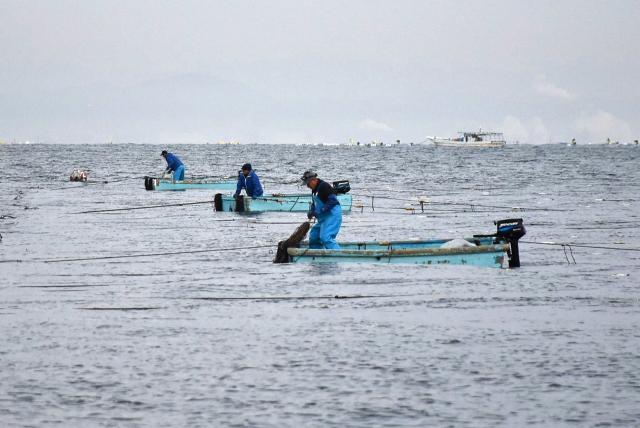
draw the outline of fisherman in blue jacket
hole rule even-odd
[[[164,157],[167,163],[167,168],[165,174],[173,172],[173,181],[180,181],[184,180],[184,176],[185,168],[181,160],[175,155],[165,150],[161,152],[162,157]]]
[[[312,190],[312,197],[313,201],[308,214],[309,219],[316,217],[317,222],[311,229],[309,233],[309,248],[341,249],[335,239],[339,232],[342,220],[342,210],[334,189],[330,184],[318,178],[316,173],[312,171],[306,171],[301,178],[304,184]]]
[[[263,195],[263,189],[258,176],[252,168],[251,163],[245,163],[242,167],[238,177],[237,188],[234,197],[238,197],[240,193],[243,188],[246,190],[246,194],[250,197],[254,198],[259,197]]]

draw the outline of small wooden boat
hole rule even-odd
[[[442,239],[403,241],[381,241],[339,242],[340,250],[334,250],[309,248],[308,242],[302,242],[298,245],[285,248],[279,244],[279,254],[286,250],[286,255],[278,254],[275,260],[302,263],[339,263],[344,262],[367,263],[440,265],[440,264],[465,265],[488,267],[520,267],[518,241],[526,232],[521,219],[507,219],[495,222],[498,231],[491,235],[475,235],[471,238],[459,239]]]
[[[235,181],[226,181],[210,179],[174,181],[170,179],[165,179],[150,177],[146,176],[145,179],[145,190],[167,191],[171,191],[192,189],[215,190],[235,190],[237,182]]]
[[[254,198],[244,195],[236,197],[219,193],[215,195],[214,204],[216,211],[235,212],[307,212],[312,202],[311,193],[297,194],[269,194]],[[348,194],[337,194],[337,198],[341,206],[343,212],[350,212],[352,205],[352,197]]]

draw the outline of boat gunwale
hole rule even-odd
[[[170,179],[159,179],[155,178],[155,184],[168,184],[172,185],[181,184],[187,184],[196,185],[201,184],[205,185],[212,184],[237,184],[234,180],[227,179],[227,180],[222,179],[222,180],[205,179],[201,180],[178,180],[174,181]]]
[[[246,195],[242,195],[244,203],[244,210],[241,212],[267,212],[271,211],[276,212],[304,212],[313,204],[312,193],[298,193],[296,194],[277,194],[265,195],[257,197],[251,197]],[[353,196],[345,193],[337,195],[338,200],[342,208],[343,212],[351,212],[353,204]],[[252,205],[261,203],[268,204],[277,204],[284,207],[292,206],[291,208],[282,210],[280,209],[252,209]],[[227,204],[231,207],[236,201],[235,196],[231,195],[218,193],[222,205]],[[231,211],[238,212],[234,209],[227,210],[223,209],[220,211]],[[293,209],[299,206],[305,207],[303,209]]]
[[[385,245],[385,246],[397,244],[412,244],[435,243],[443,244],[450,241],[455,238],[437,238],[433,239],[417,239],[399,240],[389,241],[385,240],[377,241],[374,240],[370,241],[341,241],[340,245],[358,246],[377,245]],[[479,236],[481,235],[462,239],[471,243],[482,240],[489,240],[496,237],[493,235]],[[308,247],[308,241],[306,240],[300,242],[300,247]],[[491,244],[485,244],[479,246],[493,245],[498,245],[493,243]]]
[[[455,141],[451,140],[446,142],[438,141],[433,141],[433,144],[437,146],[456,147],[466,146],[467,147],[504,147],[507,143],[504,141],[498,141],[476,142],[465,142]]]
[[[309,193],[289,193],[285,194],[272,194],[264,195],[257,197],[250,197],[251,199],[258,200],[263,200],[267,201],[276,200],[284,198],[301,198],[299,197],[311,198],[313,194]],[[235,199],[233,195],[222,195],[223,199],[231,200]],[[353,198],[353,196],[348,194],[341,194],[336,197],[349,197]]]
[[[161,191],[192,190],[217,190],[221,191],[228,190],[232,190],[236,187],[236,182],[228,179],[226,180],[214,181],[213,179],[199,180],[181,180],[175,181],[168,179],[152,178],[151,183],[152,189],[146,189],[149,190]]]
[[[435,256],[494,253],[504,253],[510,251],[510,244],[495,244],[453,248],[429,248],[413,249],[379,250],[359,250],[341,249],[337,250],[325,249],[316,249],[291,247],[287,249],[287,253],[292,257],[345,257],[343,256],[371,257],[417,256],[415,255]]]

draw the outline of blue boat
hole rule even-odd
[[[296,246],[291,246],[289,242],[283,246],[284,241],[279,244],[276,262],[312,263],[340,263],[344,262],[363,263],[446,265],[465,265],[485,267],[520,267],[518,241],[526,232],[521,219],[508,219],[495,222],[498,231],[491,235],[475,235],[471,238],[400,241],[381,241],[339,242],[340,250],[309,248],[308,242],[302,242]],[[286,255],[281,254],[285,249]]]
[[[145,190],[168,191],[174,191],[191,189],[214,190],[235,190],[236,186],[236,181],[226,181],[211,179],[200,179],[176,181],[169,179],[165,179],[150,177],[145,177]]]
[[[229,195],[223,195],[219,193],[215,195],[214,204],[216,211],[233,212],[307,212],[312,202],[311,193],[297,194],[269,194],[254,198],[244,195],[236,197]],[[343,193],[336,196],[342,208],[342,212],[350,212],[352,205],[352,197],[348,194]]]

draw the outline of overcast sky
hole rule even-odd
[[[167,143],[236,140],[246,143],[344,142],[351,138],[362,141],[423,141],[427,135],[449,136],[460,130],[479,128],[504,131],[507,139],[528,143],[549,143],[577,138],[579,143],[639,139],[640,131],[640,1],[398,1],[307,1],[303,0],[281,1],[88,1],[0,1],[0,140],[82,143],[117,142],[150,142]]]

